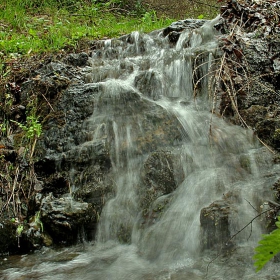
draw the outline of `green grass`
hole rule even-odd
[[[148,12],[143,10],[136,9],[131,11],[129,15],[125,15],[124,10],[121,5],[122,1],[116,0],[104,3],[94,3],[97,1],[82,1],[64,0],[56,1],[52,0],[38,1],[24,0],[22,1],[12,0],[7,1],[0,5],[0,51],[5,57],[15,53],[23,55],[58,51],[66,47],[77,48],[81,39],[88,40],[117,37],[121,35],[129,33],[135,30],[147,32],[163,27],[168,26],[175,19],[159,19],[153,11]]]

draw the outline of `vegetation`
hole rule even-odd
[[[52,0],[38,1],[26,1],[9,0],[0,5],[0,49],[2,49],[2,56],[13,53],[22,54],[28,54],[39,53],[49,51],[57,51],[63,48],[78,48],[81,40],[101,39],[107,37],[114,37],[129,33],[134,30],[139,30],[144,32],[148,32],[161,27],[170,24],[173,20],[165,18],[159,19],[154,11],[146,11],[141,5],[129,7],[130,11],[126,10],[126,6],[120,0],[108,1],[88,1],[86,0],[78,2],[70,0],[66,1],[56,1]]]
[[[262,240],[259,241],[259,246],[255,248],[256,254],[254,255],[256,270],[258,271],[262,269],[266,263],[270,260],[277,254],[280,252],[280,217],[278,217],[278,222],[276,222],[277,229],[276,229],[269,234],[265,234],[262,236]]]

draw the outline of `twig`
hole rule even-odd
[[[10,202],[12,197],[13,197],[13,202],[14,200],[14,193],[16,186],[18,178],[19,172],[19,168],[18,166],[15,173],[15,177],[13,183],[12,192],[9,198],[4,207],[4,208],[9,205]],[[15,207],[15,205],[13,205],[14,207],[14,214],[16,214]]]
[[[43,93],[42,94],[43,98],[44,98],[50,107],[53,112],[55,111],[47,99]]]
[[[248,203],[254,210],[258,212],[258,211],[245,197],[245,199]]]
[[[241,232],[250,225],[251,225],[253,221],[259,217],[267,212],[271,211],[272,209],[270,208],[260,213],[256,216],[248,223],[242,228],[233,235],[231,237],[226,243],[226,244],[231,241]]]
[[[226,247],[239,233],[240,233],[246,228],[250,225],[251,225],[251,229],[250,234],[247,240],[250,238],[252,231],[252,224],[254,220],[255,220],[262,215],[272,210],[272,208],[270,208],[260,213],[256,216],[248,223],[242,228],[239,230],[233,235],[232,235],[230,239],[229,238],[227,242],[225,242]],[[209,273],[209,268],[210,264],[214,262],[217,258],[221,256],[222,252],[222,249],[221,249],[217,256],[210,261],[207,265],[206,272],[206,278],[207,280],[208,271]],[[278,210],[280,209],[280,205],[276,207],[278,208]]]

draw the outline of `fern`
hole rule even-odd
[[[256,266],[256,271],[258,271],[262,269],[266,263],[270,260],[279,252],[280,252],[280,215],[278,218],[279,222],[276,222],[277,229],[273,231],[269,234],[266,234],[262,235],[262,240],[258,241],[260,245],[255,248],[256,253],[253,258],[254,259],[256,260],[254,265]]]

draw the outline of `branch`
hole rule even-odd
[[[225,244],[227,246],[230,241],[231,241],[240,233],[246,228],[251,225],[251,227],[254,220],[255,220],[262,215],[274,209],[272,208],[270,208],[260,213],[256,216],[248,223],[242,228],[239,230],[233,235],[231,237]],[[210,264],[214,262],[216,259],[220,257],[222,253],[222,249],[221,249],[217,256],[210,261],[207,265],[206,272],[206,280],[208,273]],[[269,201],[270,202],[274,204],[279,211],[280,209],[280,205],[277,203],[276,203]],[[250,239],[250,236],[249,237]]]

